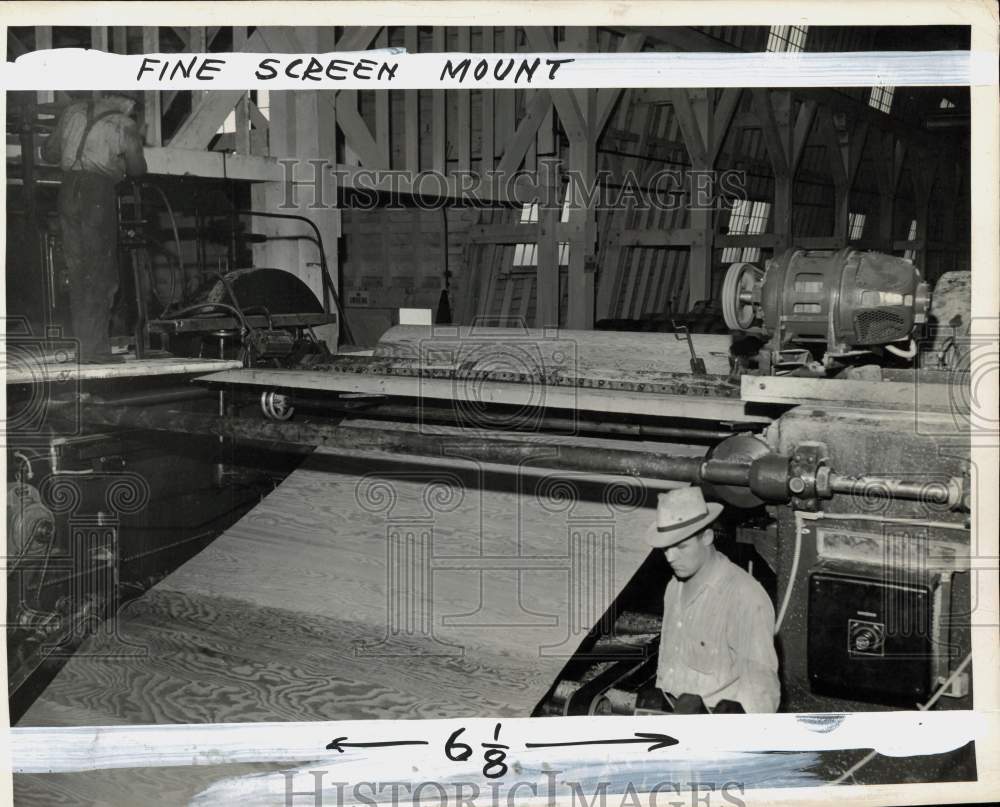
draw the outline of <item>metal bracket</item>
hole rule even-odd
[[[819,442],[804,442],[797,446],[789,462],[789,475],[788,488],[792,495],[792,504],[795,509],[813,511],[819,510],[819,499],[832,497],[829,480],[830,472],[828,466],[828,452],[826,444]]]

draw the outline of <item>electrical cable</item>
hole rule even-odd
[[[802,530],[805,520],[834,519],[872,521],[901,523],[927,527],[965,530],[964,524],[945,522],[935,522],[918,519],[908,519],[887,517],[870,514],[840,514],[819,512],[811,513],[795,511],[795,539],[792,566],[789,579],[776,620],[774,633],[777,635],[788,609],[797,574],[801,554]]]
[[[345,310],[330,273],[325,249],[322,240],[322,236],[316,223],[307,217],[293,214],[285,214],[247,209],[235,209],[230,212],[234,215],[245,215],[259,217],[300,221],[311,227],[315,234],[315,238],[304,237],[313,241],[318,247],[324,286],[329,292],[337,309],[347,342],[351,344],[356,344],[354,337],[347,319]]]
[[[793,558],[789,579],[775,623],[774,635],[778,634],[791,600],[791,596],[795,583],[801,554],[802,528],[805,518],[815,518],[815,514],[809,514],[799,511],[795,511],[795,538]]]
[[[174,212],[167,196],[163,190],[158,186],[154,184],[144,182],[142,185],[152,189],[157,192],[164,203],[169,216],[177,250],[177,260],[180,274],[183,282],[186,272],[183,260],[182,253],[181,242]],[[171,286],[169,298],[167,304],[161,313],[160,318],[164,317],[167,311],[172,304],[176,291],[176,279],[174,273],[171,271]]]
[[[917,704],[918,711],[928,711],[941,698],[952,682],[958,678],[971,661],[972,657],[971,651],[950,675],[935,691],[930,699],[923,704]],[[833,785],[840,785],[850,778],[879,754],[878,750],[873,750],[852,766],[839,777],[829,784]]]
[[[904,351],[894,345],[890,344],[885,345],[885,349],[894,355],[904,359],[911,360],[917,355],[917,347],[914,340],[910,339],[908,349]]]

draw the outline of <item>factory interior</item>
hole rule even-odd
[[[117,291],[108,326],[112,361],[86,361],[74,340],[67,245],[58,205],[66,170],[42,153],[69,104],[99,99],[97,90],[7,92],[7,685],[12,726],[49,726],[656,714],[642,695],[655,682],[669,563],[644,540],[661,494],[692,486],[723,509],[713,528],[715,549],[756,580],[773,604],[781,713],[971,709],[970,460],[966,386],[971,301],[969,91],[963,87],[550,89],[520,85],[500,90],[161,90],[137,94],[146,171],[116,185]],[[968,50],[968,27],[374,27],[9,27],[8,56],[66,46],[134,54],[387,52],[519,53]],[[856,779],[885,782],[975,778],[971,746],[926,761],[878,759]],[[25,803],[70,803],[54,776],[17,776]],[[846,754],[825,763],[835,775],[864,754]]]

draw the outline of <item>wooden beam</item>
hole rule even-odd
[[[150,90],[144,92],[144,122],[146,126],[146,144],[152,146],[160,146],[162,142],[162,116],[160,92],[156,90]],[[159,34],[159,29],[155,26],[144,26],[143,31],[143,53],[160,53]]]
[[[259,182],[275,182],[283,179],[283,169],[274,158],[254,157],[243,155],[229,155],[218,152],[195,149],[182,149],[171,147],[163,147],[153,148],[147,147],[144,151],[149,173],[154,175],[195,176],[208,178],[237,179]]]
[[[350,165],[339,164],[334,167],[342,181],[343,187],[418,195],[421,191],[420,186],[414,182],[414,178],[406,175],[384,175],[375,183],[369,171]],[[528,177],[521,177],[511,182],[491,182],[485,177],[481,186],[476,189],[479,198],[486,201],[514,204],[523,204],[537,197],[537,189],[534,180]],[[464,189],[455,177],[445,177],[442,187],[438,187],[440,183],[434,183],[433,187],[436,193],[439,189],[446,198],[469,199],[469,189]],[[533,235],[530,230],[519,241],[530,241]]]
[[[546,328],[559,326],[560,283],[558,234],[560,213],[559,207],[548,207],[540,205],[537,233],[536,308],[534,327]]]
[[[188,30],[182,27],[174,26],[168,26],[170,31],[172,31],[177,38],[181,40],[182,46],[182,50],[189,53],[191,50],[190,34]]]
[[[93,26],[91,29],[91,42],[90,46],[92,49],[104,52],[109,52],[108,28],[103,26]],[[96,100],[101,97],[101,90],[92,90],[92,97]]]
[[[912,143],[920,143],[931,148],[939,143],[934,136],[918,131],[907,121],[890,116],[874,109],[865,101],[844,94],[836,89],[814,87],[795,89],[795,97],[802,99],[811,99],[832,109],[848,111],[856,118],[866,118],[879,129],[892,132]],[[743,49],[693,27],[676,26],[647,29],[647,36],[650,44],[665,44],[677,51],[740,53]],[[625,29],[608,25],[609,30],[625,33]]]
[[[521,164],[529,145],[535,140],[536,134],[547,113],[552,107],[552,98],[546,91],[538,91],[531,100],[527,112],[520,122],[513,136],[508,141],[502,157],[497,166],[498,171],[501,175],[514,173]]]
[[[416,172],[420,171],[420,140],[419,107],[419,90],[404,90],[404,165],[407,171]],[[404,39],[407,52],[411,54],[417,53],[419,49],[418,30],[415,26],[409,26],[405,28]]]
[[[495,158],[495,91],[491,90],[481,90],[480,94],[481,102],[481,123],[480,171],[484,174],[493,169]],[[481,30],[481,46],[484,52],[491,53],[494,48],[494,28],[484,26]]]
[[[774,169],[774,194],[772,212],[772,228],[775,238],[774,249],[779,252],[789,249],[794,243],[794,184],[797,167],[802,151],[796,151],[796,128],[797,120],[793,121],[794,100],[790,92],[785,90],[776,90],[765,95],[760,101],[769,105],[771,114],[766,115],[766,135],[769,139],[768,148],[780,149],[783,157]]]
[[[235,107],[235,114],[236,152],[243,154],[250,154],[250,115],[248,107],[249,103],[249,92],[243,92]],[[241,51],[246,47],[247,37],[247,30],[245,26],[233,26],[233,43],[235,51]]]
[[[508,144],[514,135],[517,122],[517,99],[518,91],[511,89],[498,89],[492,91],[495,95],[495,149],[499,154],[503,154]],[[511,53],[516,51],[516,30],[514,26],[509,24],[502,27],[500,52]]]
[[[374,92],[375,110],[375,127],[374,136],[379,152],[379,165],[391,168],[391,123],[389,90],[379,90]],[[389,45],[388,27],[381,27],[375,41],[376,47],[384,49]]]
[[[761,123],[763,136],[767,152],[776,175],[791,176],[787,150],[783,141],[780,127],[771,98],[771,91],[765,88],[754,88],[752,92],[753,104]]]
[[[104,26],[91,26],[91,48],[99,51],[108,52],[109,48],[108,28]]]
[[[773,248],[777,246],[780,242],[779,235],[772,233],[764,233],[753,235],[717,235],[714,240],[716,248],[741,247],[750,247]]]
[[[705,90],[672,89],[670,93],[675,114],[693,167],[700,169],[712,168],[708,160],[708,150],[706,144],[706,133],[703,120],[699,120],[703,115],[706,102]]]
[[[116,26],[111,28],[111,34],[112,48],[113,52],[124,55],[128,53],[127,27],[123,26]]]
[[[600,137],[610,118],[615,105],[622,92],[622,88],[603,88],[598,91],[598,116],[596,124],[596,137]],[[646,32],[630,32],[623,37],[619,43],[617,53],[636,53],[641,52],[646,41]]]
[[[360,51],[368,49],[371,44],[383,29],[382,26],[363,26],[348,28],[337,41],[333,49],[334,52],[341,52]]]
[[[382,163],[384,153],[370,132],[358,109],[357,91],[345,90],[338,92],[335,103],[336,113],[336,124],[344,134],[348,146],[357,156],[363,166],[373,169],[389,168],[388,163]]]
[[[818,106],[817,101],[806,99],[801,102],[795,122],[792,137],[792,147],[791,152],[788,156],[789,172],[793,178],[797,173],[801,160],[815,117]]]
[[[471,171],[471,91],[466,89],[452,91],[456,94],[457,114],[457,124],[455,133],[457,140],[457,155],[458,171]],[[471,52],[471,31],[469,26],[460,26],[457,30],[457,42],[459,52],[467,53]]]
[[[432,169],[442,175],[446,173],[447,163],[447,123],[445,90],[431,90],[432,102],[431,131],[431,161]],[[437,25],[433,30],[433,36],[432,45],[434,52],[441,53],[446,52],[446,28]]]
[[[653,248],[676,247],[687,247],[699,242],[701,235],[699,230],[691,228],[684,229],[654,230],[639,229],[635,230],[625,230],[611,236],[611,242],[623,247],[646,247]]]
[[[587,136],[588,122],[581,109],[576,94],[571,90],[550,88],[549,90],[560,119],[560,123],[570,140],[583,140]],[[557,52],[550,29],[531,26],[524,29],[532,49],[538,52]]]
[[[593,188],[596,181],[596,132],[594,128],[584,127],[583,137],[570,138],[569,168],[583,187],[576,187],[571,181],[568,191],[571,201],[570,220],[574,232],[569,241],[569,264],[567,274],[568,297],[567,301],[566,324],[567,328],[591,330],[594,323],[595,294],[596,214],[592,201],[587,203],[582,196],[583,190]],[[597,89],[587,89],[586,94],[586,110],[583,120],[587,122],[597,122]],[[571,93],[570,98],[576,100]]]
[[[532,227],[527,224],[496,224],[476,225],[466,230],[466,238],[471,243],[489,243],[510,245],[535,241],[537,236],[537,227]],[[566,241],[572,236],[570,225],[559,221],[559,215],[553,229],[559,240]]]
[[[35,26],[35,50],[46,50],[53,48],[52,30],[52,26]],[[42,90],[37,92],[36,99],[38,104],[52,103],[55,99],[55,94],[49,90]]]
[[[29,52],[28,48],[26,47],[12,30],[8,27],[7,32],[9,48],[8,55],[8,59],[12,58],[16,59],[16,58]]]
[[[206,148],[228,115],[234,108],[244,94],[242,90],[218,90],[211,92],[206,92],[175,133],[169,144],[172,148],[191,149]],[[258,28],[244,43],[243,50],[253,52],[268,52],[272,51],[262,29]],[[280,33],[275,33],[274,29],[268,29],[267,35],[279,44],[294,45],[294,42],[282,42]],[[286,52],[297,52],[295,49]]]
[[[742,94],[742,88],[723,88],[713,114],[713,129],[711,141],[706,144],[708,162],[714,167],[731,124]]]
[[[620,242],[613,236],[625,228],[627,221],[633,215],[624,209],[618,208],[612,212],[610,219],[610,232],[612,236],[608,241],[604,254],[604,259],[600,262],[597,283],[595,316],[598,321],[612,316],[612,307],[617,299],[626,257],[632,255],[620,246]],[[640,155],[646,154],[649,134],[649,119],[652,105],[645,103],[631,105],[634,111],[628,127],[639,134],[639,141],[633,155],[625,158],[622,165],[623,172],[638,172],[641,161]]]

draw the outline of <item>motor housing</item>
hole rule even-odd
[[[724,291],[724,313],[730,329],[747,330],[756,325],[778,350],[790,343],[826,343],[826,354],[835,356],[856,349],[889,344],[908,339],[916,327],[926,321],[930,298],[929,287],[912,261],[881,253],[846,248],[839,251],[792,249],[767,262],[763,272],[747,264],[734,264],[727,275]]]

